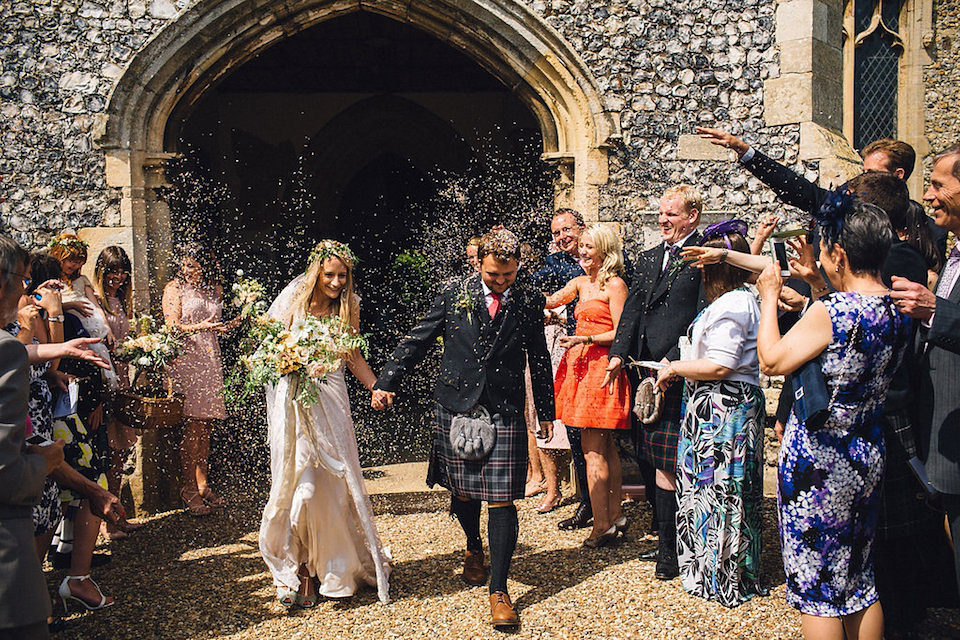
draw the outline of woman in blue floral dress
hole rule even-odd
[[[882,638],[883,616],[874,582],[872,547],[878,520],[885,451],[881,423],[882,407],[888,385],[910,337],[910,321],[898,312],[879,276],[893,236],[887,216],[879,209],[839,192],[832,194],[818,215],[821,237],[820,261],[835,291],[817,301],[782,339],[777,326],[777,301],[782,281],[774,264],[761,273],[757,286],[763,298],[758,348],[761,367],[769,375],[789,374],[819,354],[830,400],[828,419],[817,430],[790,414],[779,456],[780,532],[789,603],[800,610],[804,637]],[[812,283],[813,292],[825,287],[812,263],[812,252],[806,251],[807,260],[792,265]]]

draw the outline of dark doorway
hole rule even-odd
[[[466,239],[496,221],[494,214],[450,186],[466,174],[472,183],[482,183],[484,171],[516,165],[524,168],[517,180],[499,175],[498,192],[512,186],[522,201],[511,209],[543,207],[550,196],[550,178],[538,157],[543,147],[537,121],[510,89],[467,56],[412,26],[359,10],[295,34],[237,68],[199,101],[190,114],[168,124],[168,137],[183,154],[188,198],[170,194],[174,237],[200,237],[216,249],[227,275],[240,268],[266,285],[271,298],[288,280],[303,270],[309,249],[317,240],[329,237],[348,242],[361,259],[356,278],[362,301],[362,329],[372,335],[371,365],[377,372],[400,336],[413,322],[426,300],[409,300],[411,270],[398,265],[412,253],[422,252],[425,224],[459,230],[445,241],[445,261],[456,260]],[[369,402],[366,391],[354,384],[351,395],[363,463],[376,464],[425,458],[432,410],[428,376],[407,386],[407,397],[391,415],[375,415],[361,408]],[[425,295],[434,282],[413,288]],[[413,276],[427,278],[422,268]]]

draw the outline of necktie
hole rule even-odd
[[[665,272],[674,264],[679,257],[680,253],[681,247],[677,245],[667,246],[667,253],[668,257],[665,263],[664,267],[662,271]]]
[[[953,248],[948,258],[947,263],[941,274],[937,287],[936,295],[945,298],[949,296],[958,269],[960,269],[960,244],[956,244]]]
[[[501,308],[502,294],[495,292],[491,292],[492,299],[488,307],[489,314],[491,319],[494,319]]]

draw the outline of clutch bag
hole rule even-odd
[[[830,396],[822,369],[820,356],[807,362],[791,375],[794,389],[794,402],[793,409],[799,421],[805,424],[808,430],[815,431],[823,427],[829,415]]]

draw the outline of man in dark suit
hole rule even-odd
[[[699,243],[698,227],[703,198],[693,186],[681,185],[668,189],[662,196],[659,207],[659,223],[663,242],[641,254],[637,261],[633,280],[610,352],[605,385],[616,378],[628,355],[643,360],[674,360],[679,358],[678,339],[686,333],[702,302],[701,272],[679,256],[682,247]],[[660,420],[644,428],[643,443],[647,456],[656,469],[656,513],[659,529],[659,545],[656,553],[647,559],[657,559],[656,578],[667,580],[678,576],[676,541],[676,460],[680,421],[681,385],[675,384],[667,391]]]
[[[919,332],[921,341],[920,392],[913,404],[917,410],[917,427],[928,436],[920,440],[926,447],[926,469],[931,482],[941,494],[954,543],[954,561],[960,583],[960,507],[960,376],[960,266],[960,247],[955,245],[940,275],[934,292],[919,284],[897,277],[893,279],[893,296],[902,312],[922,322]],[[935,224],[960,236],[960,143],[935,156],[929,187],[922,199],[933,209]]]
[[[515,284],[521,246],[515,234],[505,230],[494,230],[482,237],[478,250],[481,272],[445,289],[435,300],[431,309],[404,338],[381,373],[374,390],[373,408],[390,406],[400,378],[418,364],[431,344],[442,335],[443,349],[441,368],[435,389],[436,419],[427,484],[440,484],[452,492],[451,511],[461,522],[467,541],[462,578],[469,584],[483,584],[486,580],[479,520],[482,500],[488,503],[488,534],[491,558],[489,586],[492,624],[496,629],[516,627],[520,622],[507,593],[507,576],[518,535],[518,518],[514,500],[523,498],[528,457],[526,430],[523,413],[525,397],[524,370],[529,361],[541,436],[550,440],[555,413],[552,369],[543,330],[544,295]],[[496,434],[491,452],[477,461],[461,458],[449,437],[454,416],[470,412],[480,405],[492,416]]]

